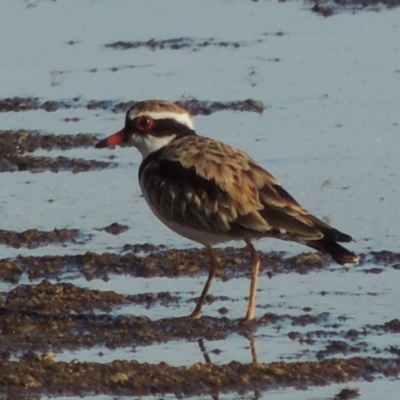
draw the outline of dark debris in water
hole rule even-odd
[[[106,44],[105,47],[120,50],[126,50],[140,48],[148,48],[152,50],[161,50],[166,49],[171,50],[190,49],[195,51],[209,47],[230,48],[236,48],[262,42],[262,40],[258,40],[251,43],[237,42],[218,40],[214,38],[202,39],[196,39],[188,37],[178,37],[180,38],[175,38],[159,40],[154,38],[144,41],[136,40],[138,41],[119,41],[112,43]]]
[[[25,231],[19,232],[3,230],[0,230],[0,243],[16,248],[26,247],[31,249],[50,244],[61,244],[69,242],[75,243],[79,237],[79,230],[75,229],[55,229],[52,231],[42,231],[35,229],[30,229]]]
[[[390,265],[396,264],[400,263],[400,260],[399,253],[394,252],[387,250],[384,250],[380,251],[372,251],[371,254],[371,261],[373,264]]]
[[[0,112],[20,112],[34,110],[43,110],[51,112],[61,109],[68,109],[85,108],[91,110],[108,110],[117,113],[125,113],[129,108],[137,103],[138,101],[120,102],[109,100],[93,100],[85,101],[79,98],[60,101],[42,101],[37,98],[28,98],[15,97],[0,99]],[[251,99],[234,101],[219,102],[217,101],[206,101],[194,99],[189,99],[176,102],[181,106],[188,109],[193,115],[202,114],[208,115],[218,111],[227,110],[233,111],[252,112],[262,113],[265,108],[263,102]]]
[[[179,105],[189,111],[191,115],[209,115],[218,111],[224,111],[228,110],[232,111],[251,112],[262,113],[265,109],[264,104],[260,101],[258,101],[251,99],[240,101],[213,102],[209,101],[202,101],[195,99],[188,100],[175,102]]]
[[[0,172],[5,172],[28,171],[36,173],[47,171],[55,172],[68,171],[75,173],[88,171],[96,169],[103,169],[115,165],[114,163],[94,160],[89,160],[78,158],[71,158],[60,156],[56,157],[36,156],[32,154],[27,154],[39,149],[46,150],[58,149],[63,150],[86,147],[93,147],[97,140],[94,135],[87,134],[67,135],[42,134],[36,131],[27,131],[23,130],[11,131],[4,131],[0,130],[0,140],[1,144],[0,151]]]
[[[129,304],[139,304],[145,308],[149,308],[155,305],[167,307],[178,302],[179,297],[173,296],[168,292],[150,293],[145,293],[134,295],[126,295],[118,294],[113,291],[106,291],[94,290],[78,287],[70,283],[61,283],[53,284],[44,279],[40,284],[24,285],[18,285],[6,295],[3,300],[7,307],[3,311],[20,313],[25,316],[29,316],[34,319],[35,315],[48,316],[64,315],[75,316],[85,313],[92,313],[96,310],[112,311],[114,307]]]
[[[83,133],[79,133],[75,135],[62,134],[58,135],[52,134],[45,134],[38,131],[16,130],[0,130],[0,139],[2,146],[6,145],[13,149],[20,154],[27,152],[33,152],[39,149],[44,150],[54,150],[52,149],[68,150],[78,148],[94,147],[98,141],[97,137],[91,134]]]
[[[11,282],[18,282],[22,273],[27,273],[30,279],[47,278],[67,271],[78,273],[88,279],[98,278],[107,279],[109,274],[125,274],[135,277],[163,277],[192,276],[200,272],[207,273],[209,264],[207,252],[202,249],[168,250],[163,246],[157,247],[146,243],[124,246],[124,254],[106,253],[100,254],[89,252],[84,254],[52,256],[20,256],[16,258],[0,259],[0,280]],[[262,254],[262,266],[261,273],[271,277],[278,274],[295,273],[303,274],[324,269],[331,265],[331,261],[325,256],[318,253],[302,253],[294,257],[287,258],[283,253],[272,252]],[[246,248],[228,247],[224,249],[214,249],[220,263],[225,267],[218,272],[219,277],[228,279],[242,275],[250,275],[249,264],[249,256]],[[75,235],[75,230],[59,230],[55,229],[52,233],[32,230],[28,231],[33,243],[29,243],[28,237],[23,242],[13,242],[22,238],[14,232],[4,234],[9,238],[2,241],[14,246],[38,246],[37,240],[43,240],[43,244],[57,243],[62,235]],[[400,259],[400,253],[391,253],[390,261],[384,268],[396,269]],[[125,226],[117,224],[113,224],[106,228],[117,231],[124,230]]]
[[[315,5],[312,7],[312,11],[321,15],[325,17],[329,17],[340,12],[345,11],[350,11],[354,12],[366,9],[366,10],[370,10],[379,11],[382,7],[386,7],[390,8],[400,6],[400,0],[312,0],[311,3]]]
[[[0,391],[20,395],[83,395],[91,393],[117,395],[176,394],[180,397],[231,391],[266,390],[278,387],[292,387],[297,389],[360,380],[372,380],[379,376],[396,377],[400,374],[400,351],[393,346],[387,349],[375,349],[366,343],[366,336],[375,333],[400,333],[400,323],[398,319],[385,322],[380,325],[368,325],[355,329],[341,329],[340,320],[334,324],[329,313],[316,313],[306,306],[299,315],[279,314],[268,312],[249,323],[223,316],[216,318],[204,316],[195,322],[185,317],[166,318],[153,320],[143,316],[129,315],[115,315],[116,308],[128,305],[139,305],[146,308],[175,306],[183,301],[179,296],[168,292],[125,295],[112,291],[94,290],[69,283],[52,283],[48,279],[62,280],[65,275],[107,278],[109,274],[123,274],[140,277],[191,275],[208,269],[207,254],[201,250],[168,250],[144,244],[123,255],[89,253],[78,255],[20,257],[0,260],[0,280],[16,284],[11,290],[2,292],[0,298],[0,358]],[[324,348],[315,354],[315,361],[298,362],[293,360],[268,363],[258,363],[256,352],[252,350],[253,363],[247,364],[237,361],[224,365],[215,365],[207,360],[202,349],[205,361],[188,366],[173,367],[164,362],[159,364],[141,363],[134,360],[134,348],[175,340],[196,341],[200,338],[211,341],[224,340],[234,333],[250,340],[256,327],[271,326],[278,332],[283,325],[294,327],[287,337],[306,346],[318,340],[324,344]],[[289,259],[278,253],[263,254],[264,273],[268,270],[274,273],[303,273],[329,267],[330,263],[323,257],[306,253]],[[53,352],[97,347],[112,349],[132,347],[132,360],[119,360],[101,363],[72,361],[68,362],[55,362]],[[217,249],[217,256],[225,267],[226,276],[231,277],[248,273],[248,255],[245,249],[228,248],[224,250]],[[23,272],[31,279],[43,279],[40,283],[18,284]],[[398,264],[400,255],[385,253],[384,261],[390,260],[392,266]],[[219,299],[211,296],[206,299],[211,302]],[[365,353],[366,357],[354,356]]]
[[[175,250],[166,250],[162,245],[159,249],[147,244],[134,246],[134,251],[130,250],[124,254],[107,253],[99,254],[88,252],[84,254],[76,255],[46,256],[20,256],[14,259],[10,258],[0,260],[0,280],[11,282],[18,282],[22,273],[27,273],[30,279],[45,278],[63,273],[66,271],[78,273],[89,279],[97,278],[106,279],[109,274],[126,274],[137,277],[174,277],[188,275],[193,275],[201,271],[207,274],[209,263],[208,256],[205,250],[199,249]],[[306,253],[286,259],[282,254],[273,252],[263,255],[263,273],[271,277],[276,274],[295,272],[302,274],[328,266],[330,261],[322,255]],[[215,253],[224,269],[217,273],[222,278],[236,277],[240,274],[250,274],[248,265],[249,257],[247,250],[229,247],[225,249],[216,249]],[[309,263],[301,264],[301,260],[310,258],[315,261]],[[51,237],[47,235],[48,243],[52,242]],[[45,236],[47,234],[38,232],[37,235]],[[138,256],[137,253],[145,253],[145,256]],[[24,242],[25,247],[30,245]]]
[[[106,232],[113,235],[118,235],[122,233],[127,231],[130,228],[126,225],[122,225],[115,222],[106,227],[100,228],[97,229],[97,230]]]
[[[36,110],[43,110],[49,112],[53,112],[59,109],[64,109],[77,108],[80,101],[78,97],[70,100],[62,101],[42,101],[38,98],[34,97],[12,97],[0,99],[0,112],[18,112]]]
[[[210,341],[225,339],[233,333],[247,337],[251,337],[255,327],[274,326],[278,330],[283,324],[296,326],[299,319],[303,320],[302,326],[314,327],[323,324],[327,319],[328,313],[311,315],[307,313],[297,316],[267,313],[248,324],[240,319],[204,317],[195,321],[185,317],[168,318],[153,320],[143,316],[110,314],[116,307],[133,304],[148,308],[153,307],[170,307],[176,305],[181,301],[180,297],[167,292],[124,295],[109,291],[94,290],[76,286],[71,283],[51,283],[45,279],[40,284],[19,285],[0,297],[0,323],[2,330],[0,337],[0,347],[13,355],[26,348],[36,351],[69,349],[73,350],[85,346],[103,345],[111,349],[128,346],[144,346],[181,339],[194,341],[200,337]],[[335,355],[346,355],[366,349],[365,342],[347,344],[345,332],[331,332],[338,337],[327,343],[325,352],[318,352],[317,358],[322,361]],[[383,330],[385,325],[372,328],[376,330]],[[397,354],[391,349],[387,349],[387,354]],[[289,339],[296,340],[293,332]]]
[[[233,391],[243,393],[252,390],[264,390],[288,387],[303,390],[309,386],[323,386],[333,383],[345,383],[351,380],[369,380],[378,375],[396,378],[400,371],[400,360],[392,360],[376,357],[325,360],[321,362],[312,361],[289,363],[281,362],[245,364],[235,361],[225,365],[216,365],[209,363],[197,363],[190,366],[176,367],[163,363],[157,365],[133,361],[117,360],[106,364],[90,362],[54,362],[51,352],[40,355],[28,351],[21,361],[13,361],[9,359],[3,359],[0,365],[0,391],[5,392],[11,389],[14,395],[32,394],[63,395],[84,395],[94,392],[98,394],[143,396],[168,393],[173,394],[178,398],[206,394],[212,394],[214,398],[219,394]]]
[[[347,400],[354,399],[360,396],[360,390],[357,388],[343,388],[339,393],[335,395],[334,399],[337,400]]]
[[[28,171],[35,173],[39,173],[47,171],[55,173],[63,171],[71,171],[72,173],[76,173],[108,168],[112,163],[94,160],[88,160],[77,158],[69,158],[61,156],[55,158],[34,156],[31,155],[27,156],[20,156],[15,154],[8,157],[0,157],[0,172],[5,172]]]
[[[230,320],[226,318],[213,318],[205,317],[199,320],[192,321],[187,318],[167,318],[153,321],[146,317],[126,315],[116,316],[98,311],[112,311],[115,307],[127,304],[139,304],[143,307],[162,306],[166,307],[178,304],[179,298],[166,292],[157,294],[146,293],[138,295],[121,295],[111,291],[102,291],[80,288],[70,284],[54,284],[44,281],[37,285],[20,285],[3,297],[0,306],[0,321],[3,331],[0,337],[0,345],[3,350],[14,354],[24,347],[37,351],[48,349],[57,350],[68,349],[72,350],[86,346],[103,345],[111,349],[128,346],[146,346],[155,343],[178,339],[195,340],[200,337],[210,340],[225,339],[232,331],[243,335],[248,331],[248,327],[244,326],[240,320]],[[289,316],[277,317],[277,321],[290,320]],[[268,322],[259,322],[260,325]]]

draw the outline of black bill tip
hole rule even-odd
[[[104,139],[100,141],[95,145],[95,148],[103,148],[108,147],[108,144],[107,139]]]

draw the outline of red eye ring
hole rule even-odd
[[[147,131],[152,128],[154,124],[154,120],[150,117],[145,115],[141,116],[140,116],[135,119],[135,125],[138,130],[143,132],[146,131]]]

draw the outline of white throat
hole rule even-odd
[[[171,135],[163,137],[157,137],[150,134],[146,135],[140,135],[132,134],[132,144],[139,150],[142,155],[143,160],[150,154],[158,150],[167,145],[177,136],[175,135]]]

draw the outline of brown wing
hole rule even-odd
[[[317,219],[312,216],[283,189],[273,176],[259,166],[246,154],[225,144],[201,136],[191,136],[175,140],[167,147],[148,157],[141,166],[139,173],[142,184],[146,182],[151,203],[167,219],[198,229],[218,233],[228,233],[240,236],[247,235],[252,237],[273,236],[294,240],[319,240],[323,235],[316,225]]]

